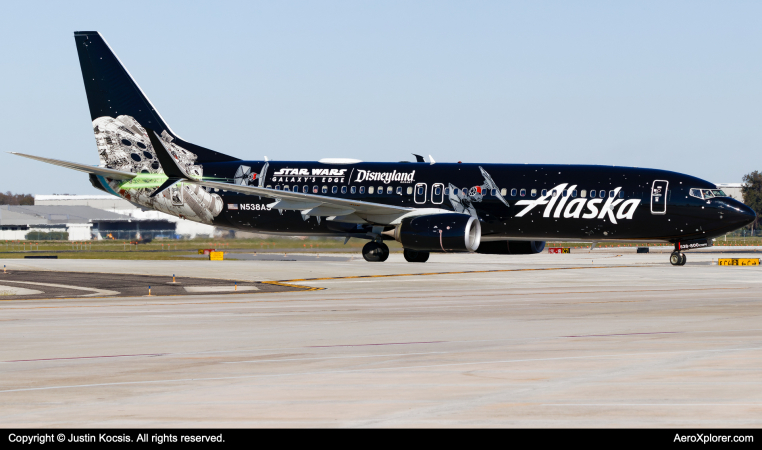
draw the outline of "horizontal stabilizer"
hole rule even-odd
[[[129,180],[135,178],[137,174],[129,172],[125,172],[107,168],[76,163],[60,160],[36,156],[14,152],[8,152],[15,155],[16,155],[51,164],[91,174],[99,175],[114,180]]]

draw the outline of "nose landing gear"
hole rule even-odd
[[[674,250],[670,256],[670,263],[675,266],[681,266],[685,264],[687,259],[684,253]]]
[[[389,253],[389,249],[387,245],[381,242],[372,241],[365,244],[362,250],[362,254],[365,260],[369,262],[382,262],[388,259]]]

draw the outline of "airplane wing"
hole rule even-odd
[[[375,222],[385,222],[386,218],[376,216],[390,216],[397,217],[415,211],[415,208],[410,208],[398,206],[311,194],[270,189],[256,186],[248,186],[203,180],[190,179],[183,181],[206,187],[274,199],[274,202],[268,205],[273,209],[298,210],[309,216],[345,216],[354,215],[360,218]]]
[[[60,166],[87,173],[98,175],[115,180],[129,180],[135,178],[137,174],[129,172],[125,172],[98,166],[92,166],[60,160],[36,156],[14,152],[8,152],[15,155],[16,155],[51,164]]]

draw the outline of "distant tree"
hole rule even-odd
[[[30,194],[14,194],[9,191],[4,194],[0,192],[0,204],[5,205],[34,205],[34,197]]]
[[[757,219],[750,225],[753,227],[758,229],[758,223],[762,214],[762,173],[756,170],[743,176],[743,181],[742,192],[744,203],[755,211],[757,215]]]

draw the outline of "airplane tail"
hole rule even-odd
[[[94,31],[83,31],[74,33],[90,111],[102,164],[110,166],[108,155],[104,155],[104,150],[112,146],[127,145],[133,141],[129,136],[123,141],[111,142],[115,136],[102,135],[99,140],[99,133],[111,128],[117,129],[127,133],[136,133],[145,135],[144,128],[155,130],[162,138],[189,153],[188,157],[196,163],[234,161],[239,159],[185,141],[177,136],[167,124],[100,34]],[[131,156],[136,161],[143,154],[134,147],[123,153]],[[140,142],[139,149],[145,149],[146,142]]]

